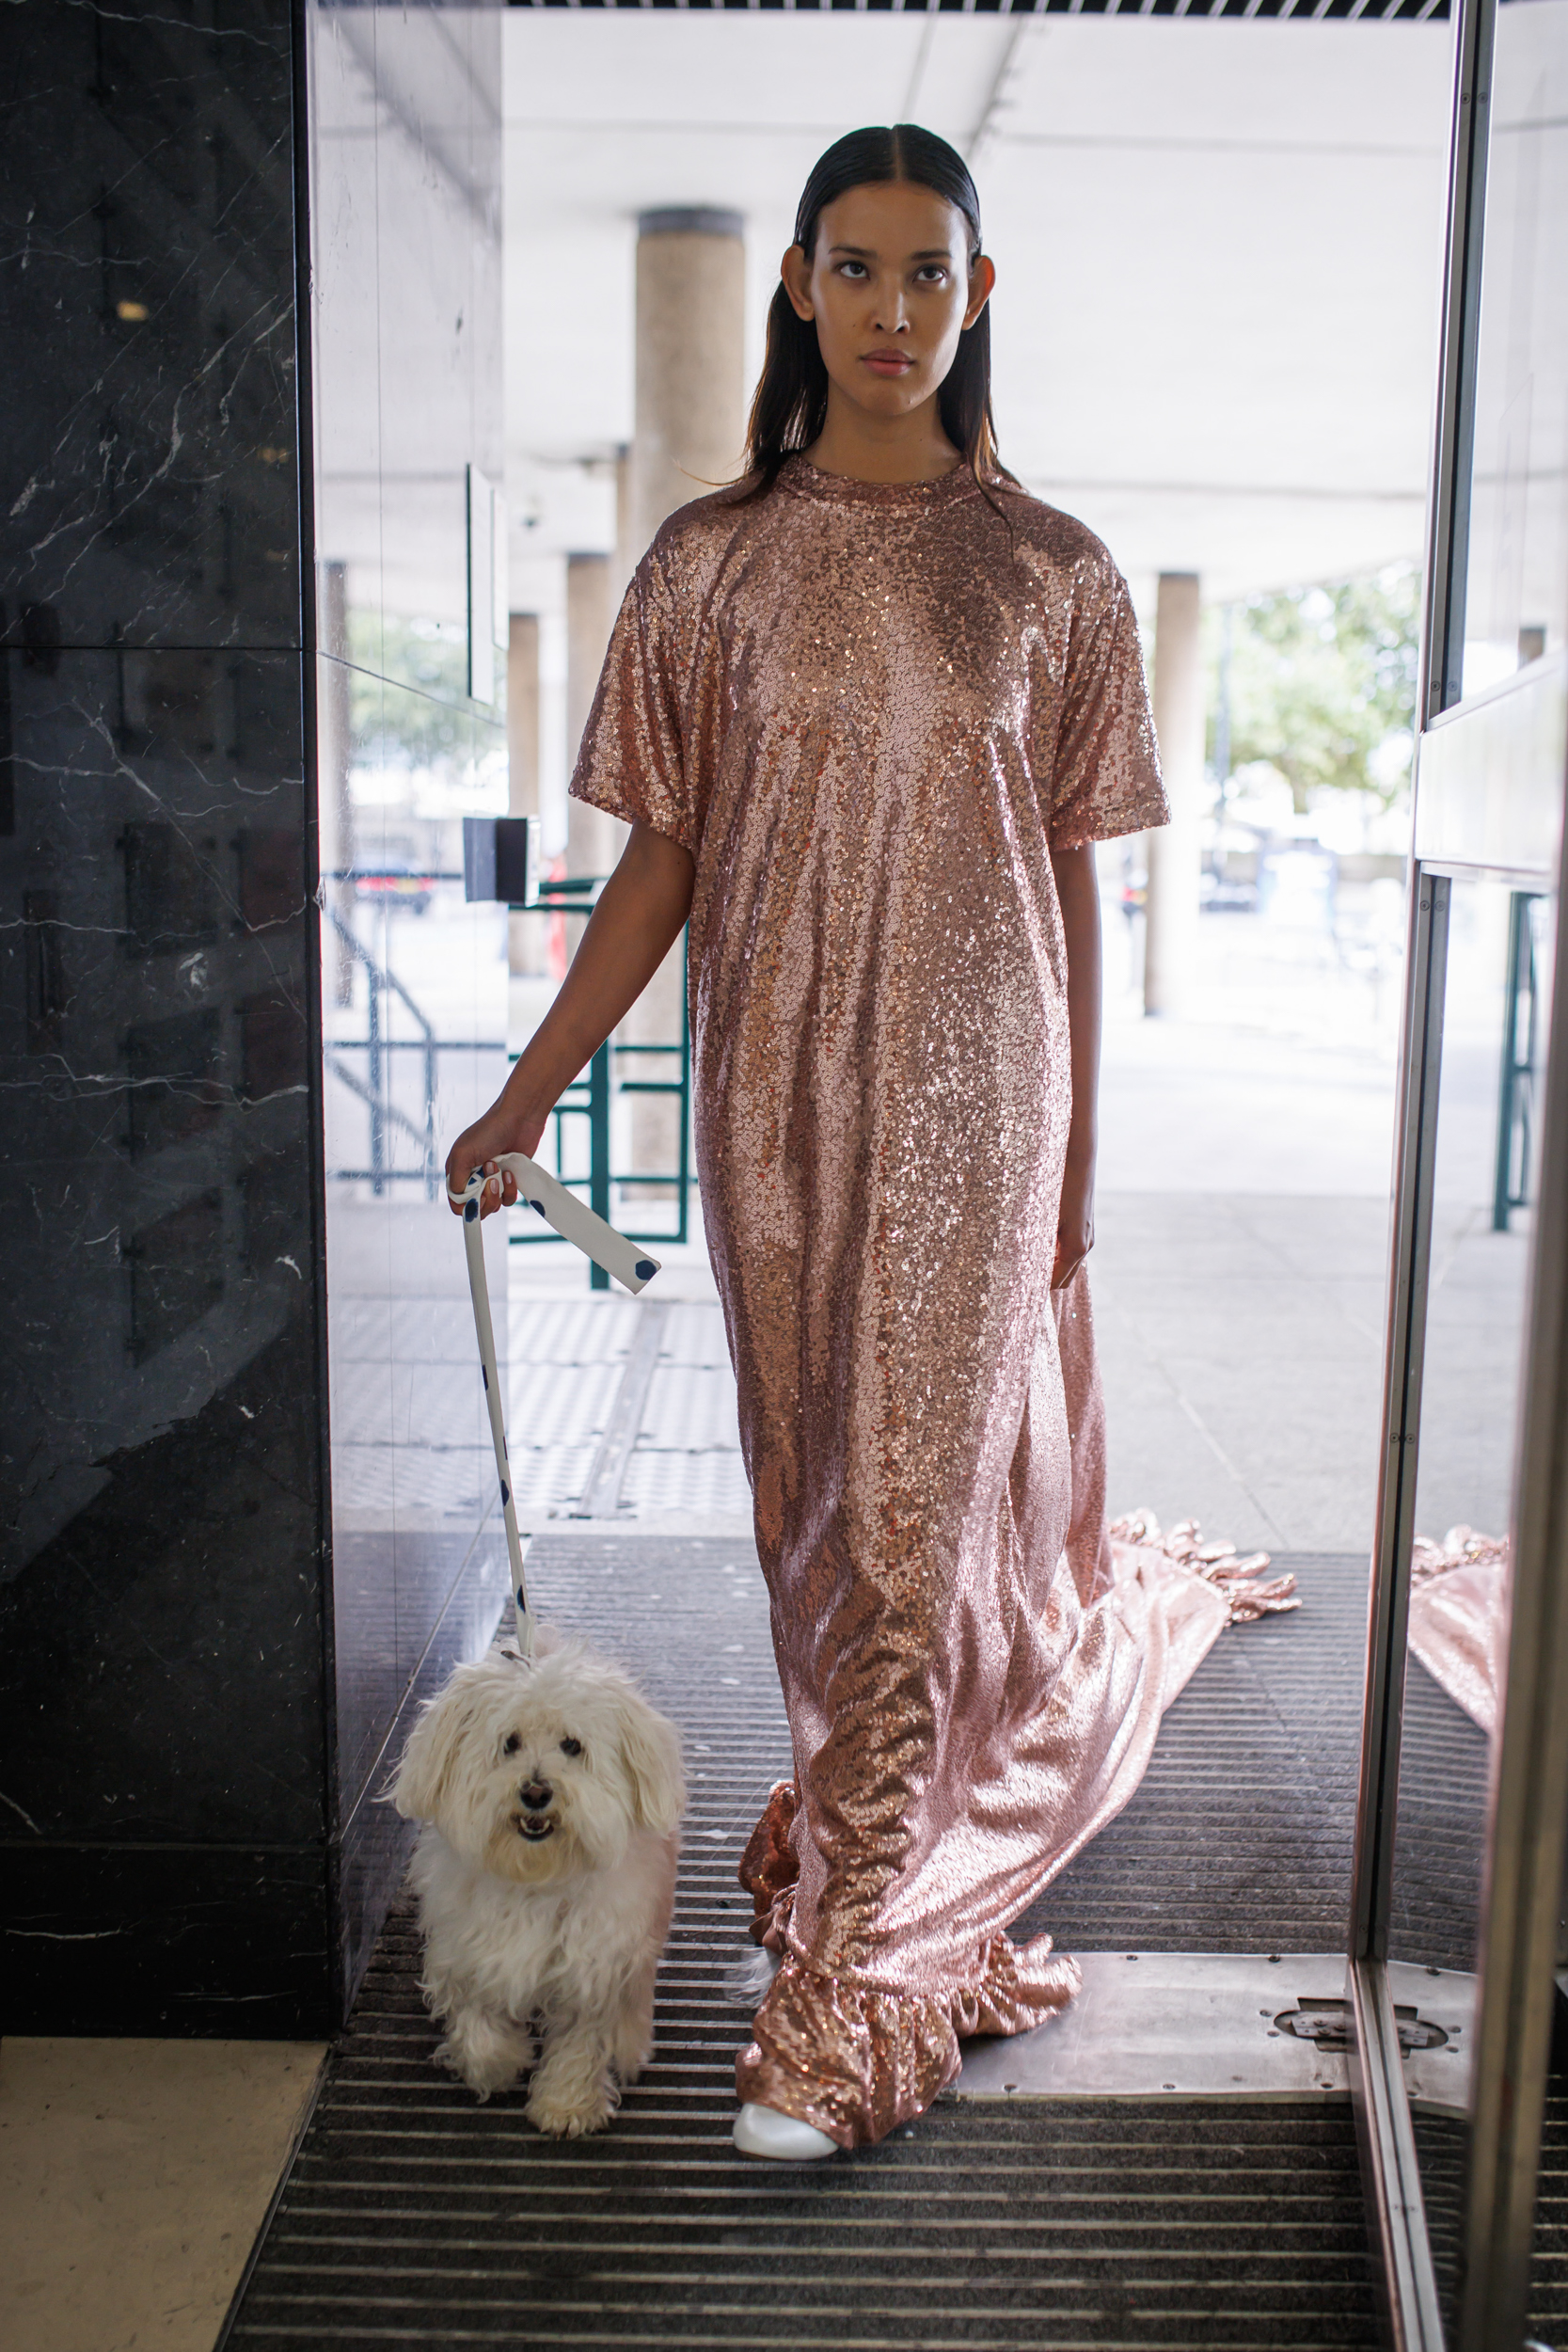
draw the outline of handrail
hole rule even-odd
[[[436,1055],[438,1048],[435,1028],[404,984],[388,967],[379,963],[325,898],[318,901],[330,926],[368,974],[367,1035],[363,1040],[334,1040],[338,1049],[366,1049],[369,1057],[368,1083],[359,1085],[324,1050],[325,1063],[368,1104],[371,1114],[370,1181],[374,1194],[380,1196],[389,1176],[400,1172],[389,1169],[386,1130],[389,1122],[410,1131],[422,1149],[423,1164],[419,1172],[432,1200],[442,1174],[436,1136]],[[383,1057],[396,1044],[409,1044],[421,1053],[423,1061],[424,1126],[422,1130],[389,1098],[389,1071]],[[389,991],[400,998],[423,1033],[418,1041],[394,1041],[382,1035],[381,996]]]
[[[680,1037],[667,1042],[607,1039],[594,1054],[585,1073],[565,1089],[550,1114],[555,1121],[557,1168],[562,1162],[562,1121],[568,1117],[586,1117],[590,1123],[590,1168],[587,1177],[559,1178],[571,1189],[586,1188],[596,1214],[609,1218],[612,1188],[672,1186],[676,1188],[677,1213],[674,1231],[637,1232],[627,1236],[641,1242],[675,1241],[684,1244],[689,1236],[692,1173],[690,1164],[690,1043],[687,997],[682,989]],[[610,1155],[610,1102],[614,1093],[673,1096],[678,1103],[678,1168],[673,1172],[612,1172]],[[607,877],[579,876],[552,879],[522,911],[592,915],[595,895]],[[678,1057],[678,1076],[657,1079],[615,1079],[613,1057],[618,1055],[659,1055]],[[514,1232],[511,1237],[514,1247],[538,1246],[551,1237],[540,1233]],[[596,1264],[590,1270],[593,1286],[605,1287],[609,1279]]]

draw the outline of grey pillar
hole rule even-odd
[[[515,818],[537,815],[540,805],[540,625],[537,615],[514,613],[510,617],[507,666],[507,735],[509,779],[508,814]],[[515,914],[509,918],[508,966],[513,975],[541,975],[547,970],[546,917]]]
[[[573,767],[599,679],[612,623],[612,559],[604,553],[571,553],[567,558],[567,755]],[[614,868],[628,828],[618,819],[574,799],[568,806],[567,870],[570,875],[603,875]]]
[[[627,469],[625,532],[628,569],[636,564],[663,520],[674,510],[737,475],[745,437],[743,221],[735,212],[695,208],[652,211],[640,215],[636,278],[636,431]],[[678,946],[666,961],[628,1016],[622,1033],[628,1041],[658,1043],[678,1040],[685,973]],[[669,1170],[675,1167],[678,1135],[672,1104],[656,1097],[634,1102],[631,1165],[638,1169]],[[649,1074],[673,1074],[674,1064],[648,1063]]]
[[[641,546],[633,547],[632,495],[632,454],[630,444],[622,444],[617,450],[615,472],[616,539],[612,590],[614,601],[618,606],[642,550]]]
[[[1200,633],[1199,577],[1192,572],[1161,574],[1156,611],[1153,709],[1165,788],[1171,810],[1170,825],[1146,835],[1148,881],[1144,999],[1146,1015],[1177,1015],[1184,1009],[1194,976],[1199,900],[1200,849],[1199,833],[1204,773],[1205,707]]]
[[[640,217],[636,272],[636,398],[629,489],[631,554],[637,561],[668,514],[738,473],[745,430],[744,339],[744,249],[740,214],[705,208],[680,208],[643,213]]]

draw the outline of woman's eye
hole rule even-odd
[[[866,274],[864,265],[857,261],[845,261],[839,266],[841,274],[864,278]]]
[[[581,1754],[581,1744],[576,1738],[566,1737],[560,1743],[562,1753],[573,1758]]]

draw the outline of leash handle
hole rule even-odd
[[[532,1159],[521,1152],[499,1154],[495,1164],[498,1175],[510,1172],[515,1178],[520,1198],[558,1233],[599,1265],[635,1296],[660,1269],[660,1262],[611,1227],[574,1193]],[[476,1170],[461,1193],[449,1193],[451,1200],[465,1202],[465,1216],[479,1215],[479,1196],[487,1178]]]
[[[481,1194],[489,1178],[477,1168],[461,1193],[449,1193],[449,1200],[462,1202],[464,1243],[486,1405],[501,1495],[518,1648],[525,1662],[531,1662],[534,1649],[534,1620],[529,1609],[524,1566],[526,1550],[516,1518],[482,1236]],[[498,1168],[515,1174],[522,1196],[561,1234],[636,1294],[659,1271],[659,1263],[613,1229],[527,1155],[500,1154]]]

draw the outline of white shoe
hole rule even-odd
[[[733,2130],[734,2144],[743,2154],[786,2162],[820,2161],[837,2153],[838,2143],[826,2133],[784,2113],[754,2103],[742,2104]]]

